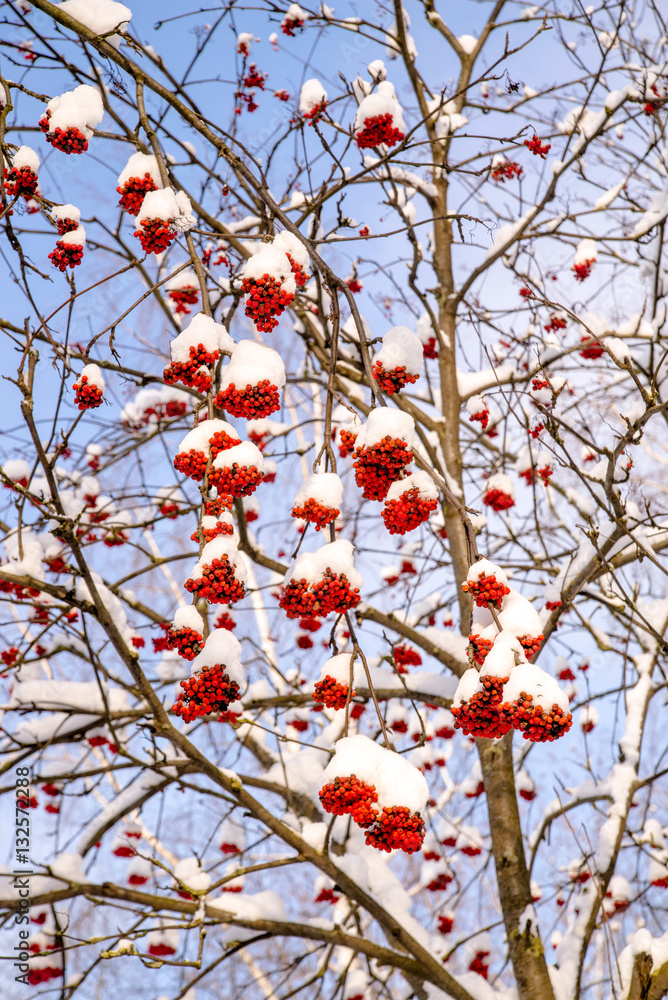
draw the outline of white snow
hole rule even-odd
[[[138,151],[130,156],[125,166],[118,177],[117,185],[122,188],[130,178],[134,178],[143,179],[147,172],[158,189],[162,187],[161,177],[156,157],[152,154],[146,154]]]
[[[356,447],[370,447],[381,442],[386,437],[404,441],[408,449],[412,448],[415,435],[414,420],[410,415],[398,409],[387,407],[377,407],[370,412],[366,423],[360,428],[357,438]]]
[[[149,191],[145,196],[142,202],[141,208],[137,216],[138,225],[144,220],[160,219],[166,222],[170,222],[178,217],[182,213],[173,188],[169,187],[153,191]]]
[[[86,375],[88,384],[95,386],[102,392],[104,392],[105,384],[100,368],[95,364],[87,364],[82,370],[80,378]],[[66,235],[75,235],[73,233]]]
[[[239,444],[218,453],[213,463],[213,468],[217,469],[230,468],[235,464],[241,467],[249,467],[253,466],[261,473],[264,468],[264,462],[262,454],[256,446],[251,441],[243,441]]]
[[[210,450],[210,442],[216,433],[223,432],[232,439],[236,438],[241,443],[238,433],[232,425],[223,420],[217,419],[210,419],[202,422],[185,436],[181,441],[177,449],[177,454],[186,453],[192,450],[203,452],[207,456]]]
[[[86,233],[84,228],[80,225],[74,230],[66,233],[59,237],[57,242],[62,244],[76,246],[84,246],[86,241]]]
[[[273,349],[263,344],[251,339],[240,340],[236,345],[230,362],[223,371],[221,382],[221,390],[225,391],[232,383],[239,389],[257,385],[262,381],[266,379],[280,391],[285,384],[285,368],[281,356]]]
[[[300,507],[310,498],[325,507],[333,509],[340,509],[343,497],[343,484],[337,473],[314,473],[300,486],[295,495],[292,507]]]
[[[173,362],[186,362],[190,360],[190,348],[202,344],[209,354],[217,351],[230,354],[235,350],[235,344],[224,326],[202,312],[193,316],[187,328],[177,335],[170,343],[170,354]]]
[[[204,631],[203,621],[195,606],[191,604],[180,607],[175,612],[172,624],[173,630],[179,630],[185,628],[189,628],[197,632],[202,635]]]
[[[71,204],[64,204],[66,205],[53,206],[49,213],[54,220],[69,219],[78,224],[80,217],[80,210],[75,206]]]
[[[365,119],[388,114],[392,115],[392,125],[400,131],[405,133],[405,125],[401,107],[396,97],[394,86],[388,81],[382,81],[378,85],[375,93],[370,94],[364,98],[358,107],[354,121],[354,130],[357,131],[363,128]]]
[[[303,114],[311,112],[317,107],[327,101],[327,92],[320,82],[315,78],[311,78],[302,85],[300,94],[299,109]]]
[[[579,242],[576,249],[573,261],[574,265],[583,264],[597,260],[597,250],[596,243],[591,239],[587,238]]]
[[[387,494],[386,502],[397,499],[411,489],[418,489],[420,496],[424,499],[438,499],[439,495],[439,491],[432,479],[427,472],[419,470],[401,480],[394,482],[390,487]]]
[[[381,348],[375,356],[373,361],[380,361],[386,371],[402,367],[410,374],[417,375],[421,368],[423,359],[422,342],[419,337],[406,326],[395,326],[384,335]]]
[[[191,676],[195,675],[204,669],[218,665],[223,666],[231,681],[235,681],[241,688],[244,678],[241,657],[241,645],[232,632],[226,629],[219,628],[213,630],[209,635],[202,650],[191,663]]]
[[[104,114],[104,109],[100,93],[96,88],[86,85],[81,85],[72,91],[66,92],[51,99],[46,106],[51,113],[49,121],[49,131],[54,131],[57,127],[66,130],[70,128],[77,128],[88,139],[92,138],[94,128],[100,123]]]
[[[37,152],[27,145],[21,145],[13,155],[12,160],[12,167],[17,168],[21,168],[26,167],[36,174],[39,170],[40,160]]]
[[[380,746],[366,736],[356,735],[339,739],[335,745],[336,753],[327,766],[322,776],[322,786],[338,777],[354,774],[361,780],[376,787],[378,795],[378,807],[404,806],[414,813],[424,811],[429,795],[427,783],[423,775],[402,756]]]
[[[126,6],[113,0],[66,0],[58,5],[58,9],[72,17],[89,28],[98,35],[105,35],[114,30],[124,33],[132,16],[132,11]]]

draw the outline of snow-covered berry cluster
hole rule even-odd
[[[413,459],[413,452],[408,449],[405,440],[388,436],[370,446],[356,447],[354,454],[355,481],[358,487],[362,488],[364,499],[385,500],[392,483],[398,480],[407,466]]]
[[[49,101],[44,113],[39,121],[39,127],[45,134],[47,141],[55,148],[67,154],[80,154],[88,150],[88,140],[93,136],[93,130],[103,118],[104,109],[100,93],[96,88],[86,85],[81,85],[72,91],[56,96]]]
[[[367,95],[361,102],[356,114],[354,125],[358,149],[373,148],[382,145],[393,147],[405,138],[405,127],[402,110],[396,97],[394,86],[388,81],[383,81],[378,84],[375,93]]]
[[[105,384],[98,366],[90,363],[84,367],[77,381],[72,385],[75,392],[75,403],[80,410],[98,408],[102,403]]]
[[[384,523],[390,534],[403,534],[416,528],[427,520],[432,512],[438,508],[438,491],[428,474],[424,472],[417,472],[394,483],[389,487],[383,509],[381,513]]]
[[[490,173],[490,179],[496,182],[503,183],[516,177],[520,179],[524,169],[516,162],[507,160],[503,155],[498,155],[493,157]]]
[[[33,198],[39,192],[39,181],[38,177],[39,163],[39,155],[28,146],[22,145],[14,154],[10,166],[3,169],[6,191],[9,198],[22,197],[26,200]]]
[[[221,420],[207,420],[202,422],[185,436],[180,443],[173,461],[174,467],[177,471],[197,481],[202,481],[209,459],[215,459],[221,451],[230,449],[239,445],[240,441],[234,428],[226,422]]]
[[[199,598],[204,598],[210,603],[233,604],[242,599],[245,593],[246,568],[240,556],[234,537],[228,536],[220,536],[205,544],[199,559],[191,571],[184,585],[186,590]]]
[[[172,706],[172,710],[186,722],[190,723],[199,717],[226,711],[231,703],[237,701],[240,689],[238,684],[230,678],[223,664],[205,668],[191,677],[180,682],[183,692],[183,697]]]
[[[289,571],[279,596],[279,604],[289,618],[312,617],[325,617],[333,612],[340,614],[357,606],[360,601],[361,576],[354,567],[352,542],[340,539],[323,546],[315,553],[301,553]]]
[[[245,441],[230,448],[219,452],[214,460],[209,472],[209,483],[218,489],[219,494],[234,497],[248,496],[253,493],[264,478],[262,453],[249,441]]]
[[[299,110],[303,119],[311,126],[319,121],[327,107],[327,92],[320,82],[317,78],[312,78],[304,82],[300,91]]]
[[[116,191],[121,195],[119,205],[132,216],[137,216],[140,210],[145,197],[149,192],[158,190],[162,186],[158,164],[155,155],[138,152],[130,156],[129,160],[118,178]]]
[[[169,187],[149,191],[144,198],[137,216],[137,228],[134,233],[146,254],[154,253],[159,254],[168,248],[180,231],[186,231],[193,226],[194,220],[191,214],[190,202],[182,191],[176,192]]]
[[[363,126],[356,134],[356,141],[358,148],[373,148],[383,144],[390,148],[405,138],[405,132],[396,127],[392,113],[386,113],[379,115],[373,115],[364,119]]]
[[[490,606],[500,610],[502,600],[510,591],[505,574],[499,567],[495,567],[486,560],[478,560],[471,568],[466,582],[462,583],[462,590],[471,594],[478,608],[486,608]]]
[[[509,476],[502,473],[497,473],[488,478],[483,498],[483,503],[498,512],[509,509],[515,505],[513,483]]]
[[[355,690],[350,690],[352,659],[352,654],[344,653],[329,658],[322,666],[319,679],[314,686],[314,699],[329,708],[335,710],[344,709],[350,698],[355,696]]]
[[[343,494],[343,485],[339,477],[334,473],[315,473],[299,488],[295,496],[291,513],[292,517],[299,518],[314,524],[317,532],[336,520],[339,515]]]
[[[365,736],[357,735],[339,740],[336,745],[336,752],[325,770],[320,791],[320,801],[325,811],[336,816],[349,815],[356,824],[366,831],[366,844],[387,852],[398,849],[410,854],[421,849],[425,835],[425,826],[421,814],[427,802],[428,788],[424,775],[400,755],[381,747]]]
[[[175,629],[172,625],[166,634],[168,648],[177,650],[180,656],[187,660],[194,660],[197,655],[201,652],[203,639],[202,634],[198,631],[187,626]]]

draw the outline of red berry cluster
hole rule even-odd
[[[83,375],[72,385],[75,392],[75,402],[80,410],[96,408],[100,406],[103,400],[103,394],[101,389],[97,385],[88,384],[88,375]]]
[[[523,734],[524,739],[534,742],[551,742],[568,732],[572,725],[572,718],[571,713],[564,713],[560,707],[555,703],[549,711],[544,711],[541,705],[532,705],[533,699],[532,695],[522,692],[519,698],[511,705],[503,706],[508,710],[512,726]]]
[[[269,332],[278,325],[278,318],[295,297],[283,289],[280,281],[267,273],[258,278],[244,278],[241,290],[243,294],[248,296],[245,306],[245,315],[254,321],[259,331]]]
[[[430,882],[424,887],[429,891],[434,892],[446,890],[448,886],[453,880],[451,875],[447,872],[441,872]]]
[[[209,475],[209,481],[211,485],[216,486],[220,493],[237,498],[251,495],[262,481],[265,476],[254,466],[246,466],[235,463],[228,467],[211,469]]]
[[[438,916],[438,929],[440,933],[445,935],[450,933],[454,926],[454,918],[447,916]]]
[[[428,338],[427,344],[423,344],[423,355],[425,359],[436,359],[438,356],[438,349],[436,337],[433,336]]]
[[[559,330],[567,328],[567,320],[555,314],[551,314],[549,323],[544,326],[545,330],[549,332],[555,332]]]
[[[508,509],[514,506],[515,502],[512,496],[497,488],[493,488],[487,490],[483,498],[483,503],[498,512]]]
[[[338,710],[345,708],[348,699],[349,685],[338,682],[328,674],[323,680],[317,682],[314,686],[314,697],[317,702],[322,703],[328,708]],[[353,690],[350,697],[354,697],[355,691]]]
[[[388,435],[379,442],[370,447],[364,446],[355,450],[354,455],[355,480],[358,487],[362,488],[364,499],[384,500],[391,484],[401,478],[401,474],[413,458],[413,454],[402,439],[393,439]]]
[[[191,662],[202,651],[203,638],[202,634],[195,630],[189,627],[184,627],[179,629],[170,628],[166,633],[167,645],[169,649],[176,649],[181,657]]]
[[[268,379],[264,379],[253,385],[249,383],[245,387],[237,388],[233,382],[223,391],[218,392],[214,399],[214,404],[225,409],[234,416],[249,419],[261,419],[280,410],[280,398],[277,386]]]
[[[188,723],[199,717],[226,711],[231,703],[237,700],[240,691],[239,686],[235,681],[231,681],[225,670],[225,665],[217,665],[206,668],[192,677],[181,681],[180,685],[184,692],[182,698],[172,706],[172,711]]]
[[[481,666],[484,662],[486,657],[493,645],[493,641],[473,633],[469,635],[469,653],[475,661]]]
[[[353,775],[338,777],[331,782],[321,788],[319,793],[320,801],[325,811],[336,816],[350,814],[355,822],[363,828],[369,826],[373,821],[376,811],[372,805],[379,800],[374,785],[370,785]]]
[[[46,140],[55,148],[67,154],[81,154],[88,150],[88,141],[81,131],[75,127],[69,127],[64,130],[58,127],[53,131],[48,131],[48,118],[46,119],[47,127],[44,127],[45,118],[42,118],[39,123],[40,127],[46,134]],[[47,116],[50,117],[50,112],[47,112]]]
[[[187,386],[192,387],[203,394],[208,392],[212,384],[212,377],[209,371],[204,370],[204,366],[211,366],[219,356],[219,351],[209,352],[202,345],[194,346],[190,346],[190,359],[186,362],[173,362],[163,370],[163,378],[167,384],[173,384],[178,381]]]
[[[188,579],[185,584],[185,589],[199,597],[203,597],[210,603],[234,604],[245,596],[245,586],[235,575],[234,566],[230,563],[227,555],[223,555],[204,566],[202,577],[197,579]]]
[[[392,657],[396,668],[399,673],[408,673],[406,666],[420,666],[422,663],[422,659],[419,653],[414,648],[407,644],[396,644],[393,649]]]
[[[143,251],[147,254],[153,253],[158,254],[166,250],[176,237],[176,233],[170,228],[172,220],[154,219],[142,219],[139,224],[141,228],[135,231],[134,235],[139,239]]]
[[[305,272],[301,264],[297,263],[287,251],[286,255],[291,265],[291,269],[297,286],[301,289],[305,286],[310,276],[309,274]]]
[[[537,636],[526,635],[518,637],[518,640],[524,649],[526,653],[527,658],[530,659],[538,652],[544,639],[544,635],[541,634]]]
[[[300,518],[314,524],[317,532],[336,520],[340,513],[340,509],[325,506],[321,504],[313,498],[309,498],[300,506],[294,506],[291,512],[291,516],[295,518]]]
[[[323,888],[313,902],[317,903],[322,902],[327,902],[336,903],[339,898],[332,889]]]
[[[358,435],[344,428],[339,429],[339,454],[342,459],[353,453],[357,436]]]
[[[263,91],[267,74],[258,71],[256,64],[251,64],[248,68],[247,72],[243,79],[243,83],[244,87],[249,88],[257,87]]]
[[[303,113],[304,120],[308,121],[309,126],[310,126],[318,122],[326,110],[327,104],[325,100],[308,111]]]
[[[30,969],[27,975],[27,980],[30,985],[40,985],[48,982],[52,979],[62,977],[63,975],[63,969],[59,966],[47,966],[35,969]]]
[[[228,536],[234,533],[233,525],[225,521],[217,521],[213,528],[202,527],[202,533],[204,541],[208,542],[219,536]],[[192,541],[199,541],[198,533],[196,530],[191,536]]]
[[[78,228],[78,223],[69,218],[58,218],[54,220],[57,227],[58,233],[61,236]]]
[[[68,267],[73,268],[81,263],[83,257],[84,249],[83,245],[75,245],[63,242],[58,240],[54,249],[48,256],[54,266],[62,272],[66,271]]]
[[[544,159],[551,146],[550,144],[542,143],[535,133],[534,136],[529,140],[524,140],[524,145],[535,155],[537,155]]]
[[[38,184],[38,176],[32,169],[27,166],[17,167],[5,168],[3,172],[5,180],[5,185],[8,196],[12,198],[18,196],[23,196],[26,198],[30,198],[35,195]]]
[[[214,627],[224,629],[228,631],[233,631],[236,627],[236,622],[227,611],[222,611],[214,621]]]
[[[12,646],[0,654],[3,664],[8,667],[13,666],[17,661],[19,657],[19,652],[18,647]]]
[[[505,183],[505,180],[513,179],[513,177],[521,178],[524,169],[516,162],[505,160],[492,166],[490,173],[490,178],[496,182]]]
[[[387,852],[398,849],[410,854],[420,850],[424,841],[425,833],[425,823],[419,813],[411,813],[407,807],[401,806],[383,807],[381,812],[377,814],[372,824],[366,833],[365,843],[379,850]]]
[[[478,579],[466,582],[462,586],[462,590],[469,593],[475,598],[475,602],[478,607],[487,607],[491,605],[499,610],[503,597],[510,593],[510,589],[506,585],[499,582],[494,575],[488,576],[482,573]]]
[[[141,177],[131,177],[127,179],[123,185],[116,188],[121,197],[119,201],[119,205],[132,216],[136,216],[139,212],[144,198],[147,193],[159,189],[148,171]]]
[[[590,276],[594,260],[588,260],[581,263],[577,263],[572,266],[572,270],[576,281],[583,282]]]
[[[475,413],[470,414],[469,421],[472,422],[480,422],[483,430],[486,430],[489,422],[489,410],[485,408],[482,410]]]
[[[469,965],[468,970],[476,973],[486,980],[488,979],[489,968],[488,963],[489,951],[477,951]]]
[[[506,711],[501,711],[503,687],[509,678],[499,678],[488,675],[479,677],[484,689],[474,694],[469,701],[457,706],[452,705],[451,712],[455,719],[455,727],[462,730],[464,734],[476,737],[493,738],[501,737],[513,727]]]
[[[293,18],[286,16],[281,24],[282,33],[288,36],[294,37],[295,29],[301,28],[303,25],[303,19]]]
[[[382,115],[377,115],[366,118],[362,129],[356,133],[356,141],[359,148],[373,148],[383,144],[389,147],[394,146],[404,138],[405,134],[393,125],[393,114],[389,112]]]
[[[148,946],[148,954],[157,957],[165,957],[175,954],[175,949],[169,945],[162,942],[158,943],[153,943]]]
[[[285,611],[287,618],[297,618],[305,615],[311,617],[317,616],[325,617],[332,612],[341,614],[357,606],[361,599],[358,588],[351,588],[348,580],[345,574],[334,574],[328,568],[322,579],[308,586],[306,579],[291,580],[282,588],[278,605]]]
[[[604,353],[604,348],[599,342],[587,336],[581,337],[581,342],[587,342],[589,346],[580,352],[580,356],[586,359],[599,359]]]
[[[233,501],[231,497],[220,496],[214,500],[207,500],[205,504],[205,516],[210,516],[219,517],[233,506]],[[215,437],[219,436],[217,433]],[[224,448],[219,450],[225,450]]]
[[[187,305],[195,305],[198,301],[199,289],[195,286],[184,286],[184,287],[168,291],[168,296],[175,304],[175,314],[188,314],[191,312]]]
[[[437,509],[438,503],[435,498],[421,498],[419,488],[411,488],[396,499],[386,501],[385,505],[381,513],[384,523],[390,534],[403,534],[416,528],[427,520],[432,512]]]
[[[173,464],[176,471],[197,481],[202,481],[208,460],[205,452],[193,449],[191,449],[187,452],[178,452],[174,458]]]
[[[380,361],[376,361],[373,367],[372,374],[381,389],[391,395],[398,392],[408,384],[414,384],[418,379],[420,374],[412,374],[407,372],[405,366],[401,366],[388,370],[385,369]]]

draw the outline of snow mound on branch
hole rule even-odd
[[[118,186],[123,187],[130,178],[143,178],[147,172],[155,184],[157,188],[162,188],[162,183],[158,163],[156,157],[152,154],[146,154],[138,151],[130,156],[125,166],[119,175],[117,182]]]
[[[203,635],[203,621],[201,616],[194,605],[186,605],[177,609],[174,615],[172,626],[174,630],[179,630],[185,628],[189,628]]]
[[[323,680],[328,676],[332,677],[337,683],[348,685],[350,683],[351,669],[351,659],[353,654],[349,653],[342,653],[329,658],[325,662],[321,668],[319,680]],[[355,683],[353,678],[353,684]]]
[[[215,322],[212,318],[201,312],[194,316],[185,330],[178,334],[170,343],[170,352],[172,361],[184,363],[190,361],[190,347],[196,347],[201,343],[208,352],[212,353],[217,350],[231,354],[235,349],[235,344],[225,327],[221,324]]]
[[[86,234],[85,230],[82,226],[78,226],[75,230],[66,233],[58,237],[58,242],[63,244],[77,246],[84,246],[86,242]],[[97,366],[85,366],[88,367],[92,367],[97,368]]]
[[[47,105],[47,110],[51,112],[51,116],[49,120],[49,132],[54,131],[57,127],[66,130],[70,128],[77,128],[88,139],[92,138],[94,128],[99,124],[103,117],[104,111],[103,103],[99,92],[96,88],[83,84],[71,91],[66,92],[51,99]]]
[[[273,277],[280,282],[287,293],[295,295],[296,289],[296,284],[289,261],[284,250],[271,244],[263,244],[260,249],[244,262],[243,277],[257,280],[267,274]]]
[[[287,230],[283,230],[276,235],[272,244],[274,248],[278,249],[290,254],[294,261],[303,268],[306,268],[310,260],[308,250],[304,245],[297,237]]]
[[[343,484],[337,473],[314,473],[299,488],[295,495],[293,506],[302,506],[310,498],[326,507],[334,509],[340,509],[343,497]]]
[[[231,360],[224,370],[221,382],[221,390],[225,391],[232,383],[237,389],[255,385],[266,379],[280,391],[285,384],[285,368],[281,356],[273,349],[255,340],[247,339],[241,341],[235,346]]]
[[[80,377],[86,376],[89,385],[95,386],[103,393],[106,386],[100,368],[95,364],[88,364],[83,367]],[[74,236],[80,229],[83,233],[82,226],[78,229],[62,238],[63,243],[67,236]],[[85,233],[83,239],[85,240]]]
[[[530,664],[525,662],[517,666],[512,670],[509,681],[504,685],[503,702],[513,702],[523,693],[533,696],[533,706],[541,706],[545,711],[551,709],[553,704],[557,704],[564,714],[569,714],[569,701],[566,692],[561,689],[557,681],[535,664]]]
[[[399,367],[404,367],[407,372],[414,375],[419,374],[423,359],[422,342],[418,336],[407,327],[399,325],[392,328],[383,337],[382,347],[374,357],[374,362],[379,361],[387,371]]]
[[[177,863],[174,869],[174,875],[177,880],[195,893],[201,893],[207,890],[211,884],[211,876],[201,868],[200,864],[196,857],[190,857],[181,860]]]
[[[177,449],[177,453],[186,453],[191,450],[201,451],[208,455],[210,448],[209,441],[216,433],[221,432],[241,443],[238,433],[232,425],[223,420],[211,419],[202,422],[185,436],[181,441]]]
[[[254,466],[259,472],[263,472],[264,464],[263,455],[255,445],[249,441],[243,441],[239,444],[219,453],[213,463],[213,468],[219,469],[224,468],[229,468],[236,464],[240,466],[250,467]]]
[[[414,813],[424,811],[429,795],[428,786],[423,774],[415,768],[402,756],[380,746],[366,736],[358,735],[339,739],[335,745],[335,755],[326,767],[322,777],[323,786],[336,778],[355,774],[359,779],[377,788],[379,808],[397,806],[404,806]]]
[[[214,559],[220,559],[224,556],[228,557],[229,562],[234,568],[236,577],[241,583],[245,583],[247,576],[247,566],[237,547],[236,540],[231,536],[218,536],[204,546],[199,559],[190,572],[190,579],[198,579],[202,577],[204,566],[212,563]],[[228,630],[216,630],[216,632],[225,632]]]
[[[140,211],[137,216],[138,225],[144,220],[160,219],[166,221],[175,220],[181,212],[175,191],[170,187],[148,192],[143,199]]]
[[[58,5],[58,10],[69,15],[99,35],[105,35],[115,30],[122,33],[126,31],[128,24],[132,17],[132,11],[126,6],[113,0],[65,0]]]
[[[106,714],[105,700],[111,713],[122,712],[128,709],[127,693],[122,688],[107,688],[104,692],[104,700],[98,683],[91,682],[59,681],[42,679],[22,682],[13,687],[10,702],[11,707],[16,708],[33,705],[41,709],[60,709],[65,708],[93,714]]]

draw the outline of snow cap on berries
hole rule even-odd
[[[190,573],[189,578],[195,580],[203,577],[204,567],[211,564],[215,559],[222,559],[225,555],[234,569],[236,578],[243,584],[247,578],[247,566],[242,555],[238,550],[236,540],[231,536],[219,536],[205,545],[200,556]]]
[[[386,498],[386,502],[397,499],[410,490],[417,489],[422,499],[437,500],[439,496],[439,491],[432,478],[425,472],[421,470],[417,470],[408,476],[393,483],[389,488]]]
[[[295,495],[292,507],[302,507],[308,499],[313,499],[324,507],[332,509],[340,509],[343,497],[343,484],[339,476],[335,473],[314,473],[300,486]]]
[[[471,565],[467,577],[467,584],[476,584],[482,576],[489,577],[494,577],[499,584],[504,585],[508,585],[508,580],[507,576],[502,568],[483,557]]]
[[[213,469],[220,469],[230,468],[235,465],[246,467],[254,467],[261,473],[264,467],[264,461],[263,456],[259,449],[250,441],[242,441],[241,443],[225,450],[220,452],[216,457],[213,463]]]
[[[359,430],[355,448],[371,448],[387,437],[404,441],[408,449],[412,448],[415,436],[415,427],[413,418],[408,414],[398,409],[387,407],[377,407],[370,412],[366,423]]]
[[[191,663],[191,675],[193,676],[205,669],[219,665],[225,667],[225,672],[231,681],[236,682],[241,688],[244,678],[241,657],[242,648],[239,641],[232,632],[226,629],[214,629],[209,635],[202,650]]]
[[[71,204],[53,206],[50,211],[51,218],[55,221],[67,219],[78,225],[81,213],[77,207]]]
[[[267,274],[282,284],[282,287],[286,293],[294,295],[296,291],[296,285],[290,263],[284,250],[272,244],[262,244],[256,253],[247,259],[244,265],[243,274],[244,279],[258,279]]]
[[[125,166],[118,177],[117,183],[119,187],[123,187],[132,178],[141,179],[148,173],[156,188],[162,188],[162,184],[160,172],[156,157],[152,154],[146,154],[138,151],[130,156]]]
[[[577,244],[573,262],[574,266],[589,263],[594,263],[597,259],[597,247],[595,241],[591,239],[584,239]]]
[[[355,774],[357,778],[369,785],[374,786],[378,794],[378,808],[397,806],[402,806],[414,813],[422,812],[426,806],[429,793],[426,778],[402,756],[380,746],[363,734],[339,739],[335,745],[335,753],[322,774],[322,787],[336,779]]]
[[[223,371],[221,382],[222,393],[233,384],[239,389],[244,389],[249,385],[253,386],[264,380],[269,380],[279,391],[285,384],[285,369],[283,361],[277,351],[257,341],[250,339],[240,340],[234,348],[232,357],[230,362]]]
[[[186,363],[191,359],[190,351],[191,347],[197,348],[201,343],[208,353],[212,354],[216,351],[231,353],[235,350],[234,342],[223,325],[215,322],[212,318],[201,312],[193,316],[187,327],[170,342],[170,351],[172,362],[181,363]]]
[[[98,365],[94,364],[86,364],[83,368],[79,377],[80,380],[83,376],[87,376],[87,382],[89,386],[94,386],[99,389],[101,393],[104,393],[105,383]],[[73,234],[65,234],[69,236]]]
[[[480,669],[480,676],[487,675],[495,677],[509,677],[517,662],[523,662],[525,658],[523,650],[516,636],[507,631],[501,631],[496,634],[493,645]]]
[[[342,653],[329,658],[323,663],[320,673],[319,680],[322,681],[329,676],[338,683],[349,686],[351,674],[351,670],[350,672],[352,653]]]
[[[137,224],[141,224],[143,220],[147,221],[157,219],[163,220],[167,222],[175,219],[180,214],[180,210],[176,195],[172,187],[147,192],[143,200],[140,211],[137,216]]]
[[[321,579],[329,568],[333,574],[346,576],[352,588],[361,588],[363,581],[361,574],[354,568],[353,559],[354,546],[352,542],[344,539],[339,539],[332,543],[325,544],[314,553],[302,552],[290,566],[285,576],[285,584],[293,580],[299,580],[304,579],[308,585]]]
[[[274,238],[272,246],[290,255],[294,261],[304,269],[308,266],[310,260],[307,248],[304,245],[297,237],[287,230],[281,230]]]
[[[402,109],[396,97],[395,89],[392,83],[388,81],[383,81],[378,84],[376,92],[364,97],[357,110],[354,122],[354,131],[364,128],[365,119],[379,117],[388,114],[392,116],[392,125],[401,132],[405,132],[405,126]]]
[[[399,325],[392,328],[384,335],[381,348],[374,357],[374,362],[380,362],[385,370],[389,371],[399,367],[405,368],[406,372],[415,375],[419,374],[423,359],[422,344],[419,337],[407,327]]]
[[[199,613],[194,605],[186,605],[177,609],[174,615],[172,626],[174,631],[186,628],[192,629],[202,635],[204,630],[203,621]]]
[[[241,443],[238,433],[232,425],[221,419],[212,419],[201,422],[182,439],[177,449],[177,454],[186,453],[192,450],[203,452],[207,457],[211,449],[210,441],[217,433],[221,433],[237,442]]]
[[[69,245],[77,247],[83,247],[86,242],[86,233],[84,227],[78,225],[76,229],[59,236],[57,243],[60,244]]]
[[[510,703],[516,701],[523,692],[532,696],[534,707],[541,706],[544,711],[549,711],[555,703],[566,716],[569,712],[569,703],[567,694],[562,690],[557,681],[538,666],[524,662],[515,667],[511,673],[509,681],[505,684],[503,694],[503,702]]]
[[[309,114],[322,104],[327,102],[328,93],[317,78],[312,78],[303,83],[300,94],[299,109],[302,114]]]
[[[103,103],[99,92],[96,88],[83,84],[71,91],[66,92],[53,98],[48,102],[46,110],[50,112],[48,127],[50,133],[59,128],[65,131],[69,128],[77,129],[88,139],[92,138],[94,128],[99,124],[103,117],[104,111]]]
[[[11,163],[11,167],[17,170],[24,168],[31,170],[34,174],[38,174],[40,162],[40,158],[36,151],[26,145],[21,145],[13,155]]]

